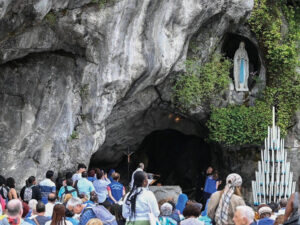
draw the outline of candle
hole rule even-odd
[[[262,169],[262,174],[266,173],[265,172],[265,161],[263,160],[261,161]]]
[[[255,181],[252,181],[252,188],[253,198],[254,206],[256,203],[256,196],[255,185]]]
[[[273,135],[275,132],[275,107],[273,107],[273,111],[272,120],[274,121],[272,121]]]
[[[267,143],[267,149],[269,150],[270,136],[270,128],[268,125],[268,130]]]
[[[285,175],[286,173],[285,180],[285,185],[288,185],[289,180],[290,168],[290,164],[288,161],[286,164],[286,168]]]
[[[262,172],[262,181],[264,185],[265,183],[265,172]],[[265,163],[263,163],[264,167],[265,169]]]
[[[266,202],[266,193],[265,188],[265,186],[266,188],[265,183],[263,183],[263,190],[264,202]]]
[[[279,186],[280,178],[280,167],[281,163],[282,162],[278,161],[277,168],[277,173],[276,180],[278,183]]]
[[[282,191],[283,185],[282,187],[282,182],[280,180],[279,185],[279,197],[280,199],[282,195]],[[282,176],[282,175],[281,174],[281,176]]]
[[[270,147],[269,145],[270,149],[271,150],[273,146],[272,147],[273,143],[273,131],[270,127]]]
[[[295,193],[296,186],[296,182],[293,182],[292,193]]]
[[[292,182],[293,176],[293,172],[290,172],[289,181],[288,198],[291,194],[292,188],[292,184],[293,180]]]
[[[278,189],[277,182],[275,182],[274,191],[274,202],[276,202],[276,198],[278,194]]]

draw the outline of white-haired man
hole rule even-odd
[[[5,215],[1,216],[0,217],[0,225],[30,225],[30,223],[23,221],[22,218],[23,210],[21,201],[18,199],[12,199],[14,200],[10,200],[7,205],[7,210]]]
[[[134,188],[133,187],[134,181],[134,174],[139,171],[144,171],[144,163],[139,163],[138,167],[132,174],[132,176],[131,181],[129,185],[130,189]]]
[[[254,221],[254,216],[255,216],[254,212],[252,208],[248,206],[238,206],[236,209],[233,219],[235,225],[251,225]]]
[[[77,198],[72,197],[67,203],[66,207],[69,209],[67,210],[69,210],[75,214],[74,218],[79,220],[80,216],[80,215],[82,212],[85,206],[84,206],[82,201],[81,199],[76,197]]]

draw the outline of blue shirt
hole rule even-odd
[[[87,179],[92,182],[96,180],[96,178],[94,177],[88,177]]]
[[[71,217],[66,217],[66,220],[69,221],[74,225],[78,225],[79,223],[79,221]]]
[[[94,214],[93,210],[85,210],[87,206],[88,207],[93,206],[88,204],[83,210],[80,217],[79,225],[86,225],[89,220],[93,218],[97,218],[95,212]]]
[[[111,183],[105,180],[99,179],[100,180],[95,180],[93,183],[94,187],[98,197],[98,201],[99,203],[103,203],[106,199],[108,194],[107,187],[107,186]]]
[[[67,186],[67,188],[66,186],[67,190],[69,193],[70,194],[74,197],[78,197],[77,194],[77,193],[76,189],[71,186]],[[62,186],[59,191],[58,196],[60,199],[62,196],[65,192],[65,186]]]
[[[116,201],[122,200],[120,199],[124,196],[123,195],[124,186],[120,183],[114,180],[112,180],[114,181],[110,183],[107,188],[109,189],[107,190],[110,190],[113,197]],[[114,202],[109,196],[108,200],[109,202],[114,203]]]
[[[257,221],[257,225],[273,225],[275,221],[269,218],[270,217],[266,217]]]
[[[95,189],[92,183],[93,182],[91,182],[85,178],[81,178],[77,183],[77,187],[79,194],[83,193],[87,195],[88,197],[89,199],[90,197],[90,192],[95,191]]]
[[[48,195],[51,193],[55,193],[56,191],[56,186],[54,182],[47,178],[45,179],[39,183],[39,187],[41,192],[42,198],[43,199],[41,199],[44,204],[47,204],[48,202]]]
[[[217,191],[216,184],[217,180],[213,179],[213,176],[207,176],[204,189],[204,192],[210,193],[211,194]]]

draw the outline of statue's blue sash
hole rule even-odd
[[[244,60],[242,57],[241,61],[240,70],[240,77],[239,81],[240,83],[244,83],[245,77],[244,61]]]

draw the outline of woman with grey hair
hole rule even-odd
[[[173,219],[170,217],[173,212],[173,207],[170,203],[166,202],[167,203],[162,204],[160,208],[160,213],[159,220],[161,225],[177,225],[177,222]]]
[[[235,223],[235,225],[250,225],[254,223],[254,219],[255,215],[254,211],[251,207],[247,206],[238,206],[236,209],[233,219],[233,220]]]
[[[234,225],[233,219],[235,210],[239,206],[246,205],[242,197],[241,192],[242,179],[241,176],[235,173],[231,173],[233,174],[228,175],[226,179],[226,186],[222,191],[218,191],[213,194],[212,195],[208,204],[207,215],[213,220],[214,220],[216,225]]]

